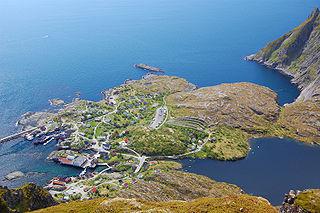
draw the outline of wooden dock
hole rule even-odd
[[[1,139],[0,138],[0,143],[8,142],[9,141],[23,137],[27,134],[37,129],[38,129],[38,127],[34,127],[34,128],[28,130],[22,131],[18,133],[13,134],[5,137]]]
[[[155,67],[147,65],[148,64],[135,64],[134,67],[137,68],[145,70],[151,72],[159,72],[164,73],[165,71],[160,68]]]

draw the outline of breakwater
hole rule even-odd
[[[39,128],[37,127],[33,128],[28,130],[22,131],[18,133],[13,134],[0,139],[0,143],[8,142],[9,141],[20,138],[24,137],[25,135]]]

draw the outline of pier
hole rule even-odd
[[[152,72],[158,72],[165,73],[163,72],[165,71],[160,68],[155,67],[147,65],[148,64],[135,64],[134,67],[137,68]]]
[[[9,141],[23,137],[27,134],[37,129],[38,129],[38,127],[34,127],[34,128],[28,130],[22,131],[18,133],[13,134],[5,137],[1,139],[0,138],[0,143],[8,142]]]

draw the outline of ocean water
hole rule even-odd
[[[101,90],[118,85],[128,78],[139,79],[144,73],[131,67],[135,63],[146,63],[166,69],[166,74],[183,77],[199,86],[208,86],[228,82],[248,81],[270,87],[279,94],[280,104],[291,102],[298,96],[298,91],[289,78],[255,63],[244,61],[242,58],[257,51],[268,42],[279,37],[305,20],[315,6],[319,6],[319,0],[258,0],[200,0],[138,0],[134,1],[124,0],[93,0],[89,1],[67,0],[0,0],[0,137],[18,131],[14,124],[20,115],[28,111],[36,111],[50,109],[48,99],[56,97],[71,101],[75,92],[80,91],[83,98],[94,100],[101,99]],[[14,141],[0,145],[0,179],[10,171],[17,170],[42,173],[22,180],[0,183],[14,187],[24,181],[32,180],[42,184],[50,177],[60,174],[74,174],[78,172],[71,168],[58,166],[45,160],[46,154],[55,147],[36,147],[25,141]],[[302,156],[301,160],[308,164],[310,160]],[[272,167],[274,163],[266,165]]]

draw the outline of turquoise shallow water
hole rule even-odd
[[[229,82],[249,81],[270,87],[279,94],[279,103],[284,104],[292,101],[299,95],[296,87],[290,83],[288,78],[274,71],[253,63],[244,61],[243,57],[256,51],[267,43],[293,28],[305,19],[314,7],[319,5],[319,1],[313,0],[306,1],[298,0],[241,0],[237,1],[219,0],[186,0],[160,0],[156,1],[138,0],[134,1],[124,0],[96,0],[88,1],[66,0],[22,0],[0,0],[0,137],[18,130],[14,125],[19,116],[27,111],[36,111],[50,108],[48,99],[57,97],[71,100],[76,91],[81,91],[83,98],[94,100],[101,98],[100,91],[119,84],[129,78],[138,79],[143,73],[132,68],[133,63],[147,63],[167,70],[167,74],[183,77],[199,86],[206,86]],[[10,171],[19,170],[26,172],[38,171],[44,174],[17,181],[0,183],[13,186],[32,180],[42,184],[50,177],[60,174],[76,174],[78,170],[59,166],[44,160],[50,148],[33,146],[25,141],[21,143],[16,141],[0,145],[0,179]],[[301,157],[305,163],[310,163],[308,158]],[[275,163],[268,163],[267,166],[272,167]]]

